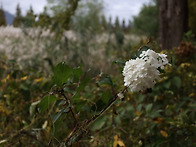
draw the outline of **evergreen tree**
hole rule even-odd
[[[50,17],[47,12],[47,7],[44,7],[44,11],[43,12],[39,14],[39,18],[36,24],[37,25],[42,27],[46,27],[46,28],[50,26],[51,25],[51,21],[52,21]]]
[[[22,22],[21,9],[19,4],[17,4],[16,11],[16,15],[13,22],[13,26],[15,27],[19,27],[20,26]]]
[[[125,20],[124,18],[122,21],[122,28],[123,32],[126,32],[127,30]]]
[[[120,28],[120,25],[118,15],[115,20],[115,28],[118,29]]]
[[[108,20],[107,26],[110,33],[110,35],[113,31],[112,19],[111,15]]]
[[[158,32],[158,9],[156,4],[154,3],[144,4],[140,11],[138,15],[133,17],[133,23],[131,24],[133,27],[133,32],[140,35],[145,35],[151,37],[157,38]]]
[[[117,16],[115,20],[115,27],[114,32],[116,40],[118,47],[121,47],[123,45],[124,41],[124,35],[121,28],[118,16]]]
[[[80,3],[78,9],[76,11],[75,15],[72,17],[74,29],[75,30],[78,32],[82,33],[91,32],[91,34],[95,33],[96,32],[101,32],[102,26],[102,18],[101,18],[103,14],[103,4],[98,0],[93,0],[95,1],[88,0],[90,1],[84,1]]]
[[[101,20],[102,28],[103,26],[104,30],[107,30],[107,22],[105,16],[106,15],[102,15]]]
[[[30,6],[30,8],[27,12],[26,16],[24,17],[22,22],[25,27],[33,27],[35,25],[35,21],[36,15],[34,13],[32,6]]]
[[[0,26],[6,26],[6,21],[4,12],[3,7],[1,4],[0,11]]]
[[[109,20],[109,25],[112,25],[112,17],[110,15]]]

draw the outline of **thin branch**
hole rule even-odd
[[[90,119],[86,122],[86,125],[88,125],[92,122],[94,121],[99,117],[106,111],[110,108],[117,99],[118,98],[118,94],[119,93],[115,94],[112,100],[102,109],[99,113],[95,115]],[[126,86],[121,92],[123,94],[126,92],[127,88]]]
[[[84,124],[83,122],[80,126],[76,126],[73,130],[65,140],[66,141],[62,143],[61,146],[66,146],[66,145],[70,146],[71,145],[75,142],[79,140],[86,131],[86,130],[90,125],[91,124],[102,115],[111,107],[118,98],[118,93],[116,93],[113,97],[111,101],[97,114],[92,117],[88,120],[84,121]],[[125,87],[120,93],[124,94],[127,90],[128,87]]]
[[[70,101],[66,96],[64,93],[63,89],[61,92],[61,94],[65,99],[69,106],[69,109],[72,115],[75,120],[76,125],[78,121],[78,119],[77,115],[74,111],[73,106],[72,106]]]
[[[78,127],[79,126],[75,126],[71,133],[69,134],[65,140],[65,142],[66,142],[71,139],[71,138],[76,131],[77,131]]]

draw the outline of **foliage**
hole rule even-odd
[[[35,21],[36,15],[34,13],[32,6],[30,6],[29,11],[28,9],[27,13],[25,17],[23,17],[22,22],[23,27],[31,27],[35,26]]]
[[[195,34],[196,32],[196,25],[195,27],[196,20],[196,16],[195,18],[196,14],[196,1],[192,0],[189,0],[188,3],[189,15],[188,13],[189,19],[189,23],[188,21],[189,25],[190,30],[192,30]]]
[[[120,27],[119,19],[120,18],[116,17],[115,22],[115,27],[118,28]]]
[[[112,77],[106,74],[100,74],[92,78],[90,72],[84,72],[81,67],[72,68],[63,61],[53,68],[53,78],[47,78],[41,72],[39,73],[33,70],[23,70],[13,61],[6,61],[5,57],[1,56],[1,90],[1,126],[3,134],[1,140],[4,139],[4,144],[18,144],[17,140],[20,139],[21,144],[38,146],[49,145],[54,146],[63,145],[62,142],[68,140],[70,134],[72,138],[69,143],[75,143],[75,145],[92,146],[101,146],[105,145],[110,146],[163,146],[194,146],[195,130],[194,122],[196,115],[194,110],[195,104],[195,98],[196,79],[195,74],[196,70],[195,65],[195,56],[186,63],[182,62],[178,65],[180,58],[174,55],[174,51],[167,52],[172,60],[172,67],[168,66],[162,78],[154,88],[150,92],[144,93],[135,93],[127,92],[122,100],[117,100],[114,105],[98,118],[94,119],[112,100],[114,94],[118,92],[123,87],[122,78],[117,75]],[[73,128],[77,128],[76,136],[72,135]],[[123,66],[124,62],[118,59],[119,66]],[[15,134],[11,129],[18,130]],[[186,140],[183,140],[184,136],[186,136]]]
[[[157,5],[153,3],[149,3],[148,5],[144,4],[138,16],[135,16],[133,19],[133,24],[132,24],[134,31],[135,32],[142,35],[147,35],[147,36],[156,38],[158,34],[157,35],[158,31],[158,7]]]
[[[16,27],[20,27],[22,20],[21,9],[19,4],[17,4],[16,11],[16,15],[13,21],[13,26]]]
[[[0,123],[0,133],[1,131],[0,137],[1,139],[6,137],[7,138],[12,137],[16,139],[21,136],[19,136],[15,135],[15,130],[21,130],[21,133],[25,135],[26,134],[27,136],[32,134],[22,132],[24,131],[20,129],[34,122],[33,114],[35,113],[35,109],[33,110],[32,108],[29,112],[29,108],[31,107],[31,103],[41,98],[45,92],[48,88],[50,84],[47,79],[47,78],[42,75],[44,74],[40,72],[36,72],[32,69],[28,70],[24,70],[13,60],[6,60],[6,56],[2,54],[1,53],[0,62],[0,98],[0,116],[1,114]],[[24,144],[26,145],[39,144],[39,142],[32,138],[25,138],[22,134],[21,140],[26,143]],[[14,140],[10,140],[11,144],[15,142]],[[38,123],[40,122],[35,122]]]
[[[51,9],[53,12],[53,19],[51,30],[52,31],[56,33],[57,37],[61,37],[64,31],[64,30],[68,30],[70,27],[70,25],[71,19],[75,12],[78,6],[78,4],[80,0],[62,0],[58,1],[51,1]]]
[[[50,17],[45,9],[43,13],[43,19],[38,20],[37,25],[41,24],[43,28],[26,28],[0,27],[0,89],[0,146],[33,146],[37,147],[48,146],[64,146],[65,144],[75,146],[131,146],[135,147],[142,146],[195,146],[196,127],[195,124],[196,115],[195,111],[196,101],[196,55],[194,51],[196,43],[191,38],[192,34],[189,31],[185,36],[185,40],[178,48],[168,51],[162,51],[164,53],[168,55],[169,62],[173,65],[165,68],[165,72],[161,70],[161,78],[153,88],[146,91],[133,93],[128,89],[124,88],[122,72],[125,61],[136,58],[142,50],[146,50],[150,47],[157,52],[161,51],[157,43],[152,41],[152,39],[141,38],[123,31],[122,26],[117,29],[110,21],[106,22],[97,8],[100,15],[93,13],[89,17],[88,13],[82,17],[94,25],[90,20],[95,16],[96,21],[100,21],[99,25],[104,24],[105,29],[98,25],[92,28],[86,24],[79,26],[73,30],[65,31],[63,25],[57,29],[62,29],[63,35],[56,40],[55,34],[44,28],[51,28],[49,24],[58,20],[54,18],[61,14]],[[74,10],[75,14],[71,14],[70,19],[79,16],[78,11]],[[74,20],[70,20],[69,24],[78,24]],[[95,5],[90,5],[91,12],[93,12]],[[78,19],[81,24],[83,21]],[[58,36],[58,30],[55,30]],[[65,16],[64,12],[61,16]],[[143,24],[148,24],[148,21]]]
[[[36,21],[36,26],[39,26],[43,28],[49,28],[49,26],[50,26],[52,22],[51,23],[51,18],[47,12],[47,7],[44,7],[44,11],[41,13],[40,13],[38,17],[39,17],[37,23]]]
[[[98,31],[98,33],[102,29],[100,24],[101,22],[101,16],[104,16],[103,15],[103,5],[101,1],[99,0],[92,1],[86,0],[87,1],[82,1],[80,2],[77,10],[76,11],[75,15],[73,16],[72,23],[72,29],[81,34],[84,35],[92,34]],[[104,20],[104,18],[102,17],[103,22]]]
[[[4,11],[2,6],[1,5],[0,12],[0,26],[5,26],[6,25],[6,21]]]

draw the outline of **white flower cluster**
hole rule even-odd
[[[137,92],[139,91],[143,91],[154,86],[156,82],[156,80],[160,79],[159,75],[160,75],[158,68],[164,69],[165,64],[166,65],[170,65],[166,57],[168,56],[166,55],[157,53],[150,49],[146,50],[148,51],[144,51],[140,54],[139,58],[133,59],[130,60],[126,62],[123,71],[124,81],[124,85],[129,87],[131,91]]]

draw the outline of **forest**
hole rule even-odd
[[[196,147],[196,141],[196,23],[196,0],[150,0],[141,7],[139,14],[128,20],[118,18],[106,17],[104,0],[47,0],[47,4],[42,13],[36,14],[32,6],[29,6],[29,10],[23,16],[19,2],[16,6],[14,19],[12,25],[7,25],[3,5],[0,9],[0,147],[75,147]]]

